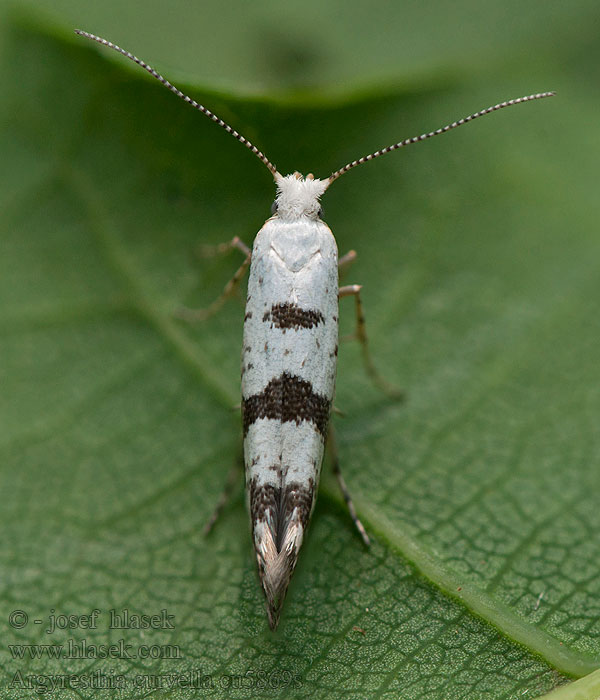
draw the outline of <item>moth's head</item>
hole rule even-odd
[[[319,219],[322,214],[319,198],[330,184],[330,179],[320,180],[309,174],[304,178],[298,171],[291,175],[283,176],[276,172],[274,176],[277,187],[277,194],[272,209],[272,214],[284,221],[294,221],[304,218],[315,220]]]

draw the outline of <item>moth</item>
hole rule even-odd
[[[549,91],[502,102],[438,129],[399,142],[348,163],[325,179],[298,173],[283,176],[261,151],[207,108],[187,96],[138,57],[107,40],[77,29],[75,33],[109,47],[138,64],[177,96],[214,121],[254,153],[273,174],[277,191],[271,215],[257,234],[251,251],[237,236],[222,248],[239,248],[245,259],[219,299],[205,310],[184,310],[181,315],[190,320],[200,320],[213,313],[234,290],[250,265],[243,334],[241,380],[245,475],[253,541],[270,627],[276,630],[283,603],[315,503],[334,396],[338,347],[338,300],[345,296],[354,296],[357,320],[356,338],[361,342],[366,370],[373,381],[387,393],[396,393],[377,373],[369,354],[359,285],[338,286],[338,269],[355,258],[354,250],[339,259],[335,238],[322,217],[320,198],[334,181],[353,168],[399,148],[430,138],[506,107],[555,95]],[[368,536],[357,515],[334,455],[333,466],[351,516],[365,543],[369,544]],[[221,501],[207,527],[211,526],[225,499]]]

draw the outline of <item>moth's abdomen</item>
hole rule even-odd
[[[326,225],[318,221],[284,224],[275,219],[267,222],[255,239],[249,281],[242,354],[242,405],[246,475],[254,542],[271,625],[276,626],[281,605],[315,501],[335,384],[338,335],[338,301],[337,250],[333,236]]]

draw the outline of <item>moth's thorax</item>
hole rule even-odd
[[[277,217],[283,221],[297,221],[305,218],[315,220],[319,217],[320,208],[319,199],[329,185],[329,180],[320,180],[309,174],[305,178],[298,172],[291,175],[281,176],[278,172],[275,176],[277,187],[276,203]]]

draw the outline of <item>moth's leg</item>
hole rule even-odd
[[[210,517],[203,528],[203,535],[207,535],[212,529],[230,499],[235,486],[239,483],[240,473],[243,475],[243,460],[239,458],[229,471],[223,491]]]
[[[246,257],[251,254],[251,251],[239,237],[235,236],[231,241],[215,245],[202,245],[198,247],[197,252],[198,256],[202,258],[214,257],[225,254],[234,249],[240,250]]]
[[[350,250],[350,251],[338,259],[338,268],[340,273],[345,272],[350,265],[356,260],[357,254],[355,250]]]
[[[230,250],[235,249],[240,250],[245,256],[244,261],[226,285],[222,293],[214,302],[204,309],[193,309],[186,307],[181,307],[174,312],[177,317],[190,322],[205,320],[219,310],[230,296],[232,296],[243,277],[251,261],[251,250],[236,236],[230,242],[222,244],[214,248],[217,252],[224,253]]]
[[[347,339],[357,339],[361,343],[364,365],[368,376],[378,388],[390,397],[398,399],[402,398],[403,393],[400,389],[383,379],[375,367],[369,351],[363,308],[360,295],[361,285],[348,285],[340,288],[338,294],[340,299],[347,296],[354,296],[355,301],[356,317],[357,324],[355,333]]]
[[[370,540],[362,523],[358,517],[349,491],[341,473],[334,434],[334,430],[332,425],[330,425],[328,435],[327,444],[334,473],[337,479],[343,497],[345,501],[351,518],[366,546],[370,546]]]

